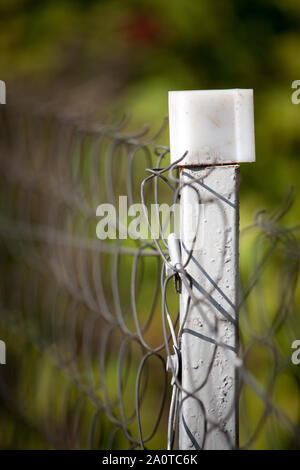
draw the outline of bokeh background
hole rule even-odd
[[[257,164],[243,167],[242,197],[249,196],[241,217],[249,216],[261,204],[275,207],[284,196],[288,185],[298,185],[299,119],[299,107],[291,102],[291,83],[299,77],[299,35],[300,9],[297,0],[231,1],[154,1],[77,0],[71,1],[1,0],[0,61],[1,78],[7,82],[8,102],[20,98],[42,99],[60,108],[79,113],[103,112],[114,107],[130,113],[138,125],[145,122],[158,126],[167,111],[167,90],[230,88],[254,88],[257,156]]]
[[[268,215],[286,201],[293,187],[293,201],[280,223],[281,231],[299,225],[300,197],[299,192],[300,154],[300,106],[292,103],[292,82],[300,78],[300,3],[296,0],[220,0],[213,2],[209,0],[68,0],[0,0],[0,78],[7,84],[7,102],[29,106],[39,103],[46,109],[84,119],[106,115],[117,116],[124,112],[130,115],[132,129],[140,128],[147,122],[154,131],[159,129],[167,112],[167,90],[235,88],[254,88],[257,163],[241,165],[241,229],[252,223],[257,212],[264,209]],[[299,236],[295,230],[292,249],[287,245],[277,251],[269,268],[264,273],[264,294],[254,297],[250,306],[258,317],[262,297],[271,316],[283,305],[276,297],[282,287],[282,279],[293,285],[289,310],[294,319],[292,336],[278,338],[282,353],[288,363],[291,354],[290,339],[300,339],[299,316],[300,295],[298,279],[299,265]],[[3,404],[0,409],[0,448],[45,448],[50,446],[37,431]],[[299,393],[299,366],[289,364],[277,385],[275,398],[294,423],[299,425],[300,406]],[[296,447],[295,441],[279,430],[276,439],[269,432],[261,433],[253,444],[253,448]],[[241,273],[245,282],[250,276],[253,263],[252,243],[254,239],[252,233],[241,242]],[[263,382],[270,360],[258,347],[249,359],[249,366]],[[258,419],[261,406],[249,395],[250,421]],[[168,146],[168,132],[161,136],[160,143]],[[255,326],[261,334],[264,325],[255,320]],[[241,334],[247,341],[247,330]],[[1,271],[4,278],[6,265]]]

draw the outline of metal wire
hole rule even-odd
[[[6,106],[1,115],[1,217],[0,221],[1,261],[1,333],[13,360],[13,371],[8,365],[0,371],[0,391],[3,407],[14,413],[16,423],[22,420],[45,439],[43,445],[58,448],[172,448],[177,445],[180,410],[187,397],[195,399],[195,409],[205,417],[202,443],[190,436],[194,449],[203,448],[208,436],[218,424],[210,421],[196,392],[205,387],[219,348],[226,353],[226,346],[218,338],[218,321],[209,319],[194,293],[187,268],[192,257],[195,238],[184,265],[173,266],[169,257],[164,224],[158,216],[159,238],[155,237],[149,210],[144,212],[152,239],[102,241],[96,238],[96,207],[106,201],[117,206],[119,195],[127,195],[129,204],[142,202],[146,208],[152,203],[178,203],[182,189],[176,164],[164,166],[169,148],[154,145],[166,125],[155,136],[146,139],[147,129],[135,133],[125,132],[126,119],[114,126],[107,123],[89,124]],[[257,233],[257,239],[253,244],[253,273],[240,292],[241,349],[238,358],[232,359],[240,374],[239,392],[241,407],[240,426],[242,430],[240,448],[270,445],[300,446],[299,417],[291,417],[289,406],[279,406],[275,391],[284,373],[299,387],[299,372],[287,359],[287,351],[299,325],[294,305],[300,254],[297,227],[286,229],[279,223],[291,204],[289,200],[286,206],[270,216],[259,215],[243,237]],[[185,328],[185,321],[179,326],[179,283],[190,293],[185,318],[192,304],[214,334],[214,348],[205,377],[199,377],[199,383],[193,393],[182,388],[180,373],[170,362],[166,372],[166,359],[175,353],[180,356],[181,338]],[[278,304],[271,317],[266,302],[264,269],[275,264],[282,272]],[[271,365],[260,384],[253,366],[257,347],[264,349],[262,363]],[[220,429],[230,446],[235,447],[224,429]],[[202,223],[200,212],[197,216],[197,228]],[[256,419],[251,418],[256,405]],[[261,305],[258,312],[252,303]],[[281,265],[276,261],[280,251]]]

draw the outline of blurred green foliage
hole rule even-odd
[[[49,99],[55,100],[60,89],[66,90],[71,94],[73,106],[83,96],[93,106],[113,105],[132,114],[137,123],[149,122],[157,125],[167,111],[167,91],[177,89],[254,88],[256,129],[257,164],[243,166],[242,201],[246,201],[242,215],[242,223],[250,219],[254,210],[260,205],[276,206],[284,196],[287,186],[298,183],[300,139],[298,129],[300,107],[291,103],[291,82],[299,78],[300,8],[298,0],[243,0],[196,1],[192,0],[148,0],[138,1],[132,0],[72,1],[2,0],[0,6],[0,39],[1,47],[0,62],[1,78],[7,81],[9,95],[13,98],[14,84],[24,95],[38,85]],[[291,216],[292,219],[300,207],[298,202]],[[93,100],[88,94],[94,89]]]

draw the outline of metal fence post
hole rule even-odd
[[[2,80],[0,80],[0,105],[5,105],[6,103],[6,85],[4,81]]]
[[[175,162],[187,151],[185,158],[180,161],[180,196],[181,214],[180,218],[181,262],[183,267],[180,312],[179,346],[181,351],[181,394],[179,408],[179,449],[227,449],[236,447],[238,442],[238,409],[236,368],[238,364],[238,318],[237,303],[238,283],[239,185],[239,167],[236,163],[255,160],[253,112],[253,90],[214,90],[208,91],[186,91],[169,93],[171,161]]]

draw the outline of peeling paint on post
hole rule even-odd
[[[190,285],[182,284],[180,310],[182,377],[182,390],[180,400],[179,427],[179,449],[229,449],[238,446],[238,405],[236,371],[239,361],[237,357],[238,343],[238,321],[237,300],[239,280],[238,246],[239,230],[239,162],[255,162],[254,122],[253,117],[253,90],[236,90],[187,91],[169,92],[170,137],[171,161],[175,162],[186,152],[186,156],[180,161],[181,211],[180,221],[181,233],[181,257]]]
[[[2,340],[0,340],[0,363],[1,365],[5,365],[6,363],[6,345],[4,341]]]
[[[199,303],[191,302],[186,320],[184,321],[189,299],[189,293],[186,288],[182,287],[180,318],[183,329],[181,346],[182,356],[182,387],[189,393],[183,393],[181,398],[182,402],[180,434],[179,441],[180,449],[204,448],[209,449],[223,449],[235,447],[237,440],[237,402],[235,386],[235,360],[238,339],[237,324],[238,261],[239,173],[239,165],[199,168],[185,168],[181,176],[182,193],[181,198],[181,229],[182,263],[186,262],[190,252],[193,248],[193,255],[185,268],[191,279],[193,293]],[[197,232],[195,242],[190,230],[190,213],[185,213],[185,207],[194,207],[196,219],[199,209],[201,230]]]
[[[0,104],[6,104],[6,85],[4,81],[2,80],[0,80]]]

